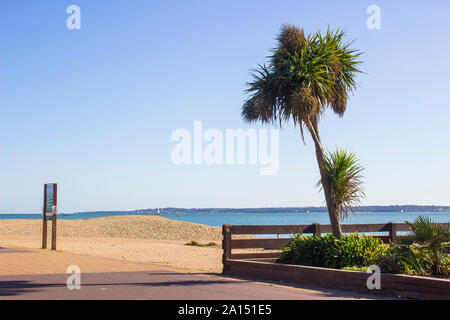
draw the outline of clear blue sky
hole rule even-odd
[[[350,100],[347,114],[341,119],[328,112],[320,125],[324,146],[333,150],[337,145],[356,153],[365,166],[366,198],[362,205],[407,204],[431,204],[450,205],[450,111],[448,100],[450,88],[450,41],[450,1],[339,1],[261,0],[229,1],[194,0],[184,1],[104,0],[38,1],[0,0],[0,212],[39,212],[42,207],[42,189],[45,182],[59,182],[61,211],[115,210],[173,206],[180,207],[247,207],[324,205],[323,196],[314,186],[319,177],[313,146],[309,136],[303,146],[297,128],[286,126],[280,136],[280,170],[276,176],[261,176],[256,166],[175,166],[171,161],[171,133],[178,128],[192,129],[194,120],[202,120],[206,128],[250,128],[240,117],[246,82],[250,80],[249,72],[266,58],[282,23],[290,23],[304,28],[307,33],[320,29],[342,27],[357,48],[364,52],[362,69],[357,90]],[[67,8],[71,3],[81,7],[81,30],[66,29]],[[366,8],[373,3],[381,8],[381,30],[368,30]]]

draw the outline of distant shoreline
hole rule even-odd
[[[60,213],[64,214],[109,213],[107,212],[116,213],[131,214],[135,213],[140,214],[154,214],[159,213],[163,214],[192,213],[272,213],[276,212],[283,213],[289,212],[300,213],[327,213],[327,207],[312,207],[278,207],[256,208],[177,208],[173,207],[163,208],[154,208],[134,210],[120,210],[114,211],[110,210],[100,211],[88,211],[68,213]],[[381,212],[392,213],[402,212],[407,213],[450,213],[450,206],[420,205],[391,205],[387,206],[362,206],[355,208],[355,213],[362,212],[370,212],[377,213]],[[6,215],[12,213],[0,213],[0,215]],[[28,213],[31,214],[41,214],[39,213]],[[27,214],[25,213],[16,213],[19,214]]]
[[[300,213],[304,212],[315,213],[320,213],[327,212],[327,207],[279,207],[257,208],[181,208],[168,208],[159,208],[160,213],[217,213],[256,213],[291,212]],[[430,206],[408,205],[391,205],[389,206],[363,206],[355,208],[355,212],[410,212],[414,213],[435,212],[450,212],[450,206]],[[130,211],[124,211],[122,212],[135,213],[158,213],[158,208],[153,209],[145,209]]]

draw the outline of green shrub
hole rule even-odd
[[[397,273],[419,275],[438,275],[446,277],[450,277],[450,258],[444,254],[440,260],[439,274],[435,272],[435,266],[434,253],[429,250],[428,248],[415,245],[396,244],[389,248],[385,254],[379,258],[377,264],[383,273]]]
[[[188,246],[192,246],[207,247],[216,246],[218,245],[214,242],[211,242],[207,244],[202,244],[194,240],[191,241],[191,242],[184,244]]]
[[[445,277],[450,277],[450,258],[447,254],[442,260],[441,271],[441,275]]]
[[[414,223],[406,222],[410,227],[412,232],[407,236],[400,238],[398,243],[394,245],[379,259],[378,264],[381,268],[382,272],[391,273],[404,273],[422,275],[438,275],[446,277],[450,276],[450,264],[448,256],[444,250],[450,240],[450,230],[440,226],[427,217],[420,216],[415,219]]]
[[[281,263],[323,267],[341,269],[345,267],[366,267],[376,263],[378,258],[386,252],[387,248],[381,241],[370,236],[360,235],[357,233],[345,236],[339,239],[330,234],[323,236],[304,236],[300,235],[294,236],[288,247],[284,248],[280,260]]]
[[[411,229],[412,233],[410,236],[414,243],[418,245],[419,250],[430,265],[428,271],[429,272],[435,275],[444,275],[441,270],[443,259],[448,256],[445,253],[445,248],[450,241],[450,228],[445,228],[437,224],[429,217],[420,216],[415,219],[414,223],[412,223],[405,221]]]
[[[424,253],[412,245],[405,245],[397,244],[389,247],[387,251],[381,256],[379,258],[376,264],[381,268],[381,272],[386,273],[392,273],[396,274],[400,273],[405,274],[425,274],[427,269],[429,268],[428,258]]]

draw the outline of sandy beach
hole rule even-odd
[[[116,216],[77,220],[58,220],[58,228],[57,247],[58,251],[151,264],[161,266],[184,269],[188,272],[221,272],[222,268],[221,233],[221,228],[173,220],[157,216]],[[0,246],[22,248],[39,249],[41,246],[42,220],[0,220]],[[214,242],[217,246],[207,247],[186,246],[185,244],[193,240],[203,244]],[[48,223],[48,243],[50,247],[51,229],[51,223]]]

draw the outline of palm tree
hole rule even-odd
[[[328,106],[339,116],[343,116],[346,109],[348,94],[354,90],[356,73],[360,72],[357,68],[360,53],[349,48],[351,43],[343,44],[344,31],[338,30],[332,32],[329,28],[324,36],[319,32],[305,37],[303,30],[291,25],[283,25],[280,33],[277,38],[278,45],[273,51],[268,65],[261,65],[252,75],[254,80],[248,84],[247,92],[250,96],[245,102],[242,108],[243,119],[248,122],[260,121],[268,124],[288,122],[292,119],[295,125],[299,125],[303,142],[304,140],[304,127],[308,130],[315,144],[316,156],[333,233],[337,238],[341,236],[339,212],[335,210],[335,205],[326,173],[323,167],[325,156],[319,132],[318,123]]]
[[[335,152],[326,152],[322,166],[326,174],[328,184],[330,188],[331,197],[331,201],[334,206],[331,211],[339,213],[339,218],[347,217],[349,213],[354,213],[354,207],[360,203],[360,199],[365,196],[362,186],[362,177],[361,173],[364,169],[358,162],[356,155],[352,153],[348,154],[346,151],[337,149]],[[323,188],[321,181],[320,180],[316,185]]]

